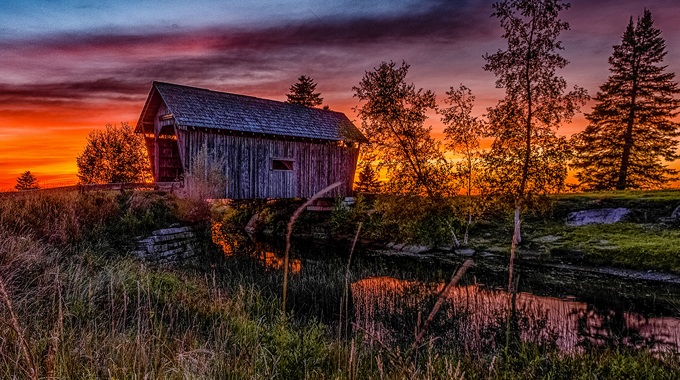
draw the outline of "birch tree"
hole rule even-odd
[[[587,98],[586,90],[577,87],[565,94],[567,86],[566,81],[556,74],[556,70],[564,68],[569,62],[557,53],[564,48],[558,38],[561,32],[569,29],[569,24],[559,19],[559,13],[571,6],[559,0],[504,0],[493,5],[493,15],[499,19],[504,32],[502,36],[507,42],[507,49],[483,56],[487,63],[483,68],[496,74],[496,87],[505,89],[506,95],[495,107],[489,109],[489,130],[494,139],[489,156],[494,158],[492,171],[505,176],[504,188],[514,197],[515,214],[514,218],[515,224],[511,252],[511,269],[516,245],[520,242],[520,215],[528,190],[532,193],[546,191],[546,185],[551,186],[559,185],[566,176],[566,160],[557,163],[551,159],[563,157],[562,142],[554,133],[561,123],[569,121]],[[545,177],[557,174],[557,182]]]

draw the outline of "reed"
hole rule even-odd
[[[278,271],[266,271],[240,257],[218,260],[205,251],[199,259],[172,265],[149,265],[112,249],[106,241],[109,237],[83,226],[76,245],[65,246],[61,241],[49,239],[41,225],[0,223],[0,378],[135,378],[160,379],[246,378],[324,379],[497,379],[522,378],[675,379],[680,370],[677,354],[606,348],[567,355],[552,347],[532,342],[521,343],[516,356],[505,359],[494,346],[479,352],[460,346],[448,347],[435,337],[445,336],[437,322],[460,323],[466,311],[452,308],[464,304],[460,297],[443,303],[428,330],[430,348],[414,361],[394,362],[389,355],[406,357],[398,341],[382,340],[383,349],[370,344],[369,335],[359,328],[349,333],[348,339],[338,339],[333,328],[335,316],[326,323],[305,316],[305,310],[321,303],[331,294],[327,309],[337,311],[339,298],[343,296],[347,277],[344,263],[323,262],[305,269],[301,275],[288,278],[289,300],[294,309],[282,325],[281,294],[282,274]],[[401,319],[387,327],[408,324],[408,335],[413,333],[414,310],[435,303],[437,292],[425,291],[415,284],[410,292],[413,302],[404,297],[393,313]],[[475,301],[470,294],[468,310],[491,306]],[[352,276],[366,276],[369,272],[353,266]],[[473,335],[475,329],[459,323],[459,330]],[[18,210],[18,206],[1,203],[0,207]],[[362,258],[355,254],[352,258],[355,266]],[[354,299],[361,294],[352,287]],[[47,206],[42,212],[54,216]],[[380,274],[396,273],[390,268]],[[85,207],[63,203],[64,207]],[[88,210],[94,219],[98,218],[93,210]]]
[[[296,220],[305,209],[324,194],[341,185],[342,185],[342,182],[337,182],[328,186],[315,194],[302,205],[298,207],[291,217],[287,225],[286,241],[286,245],[284,263],[284,272],[283,293],[282,310],[285,316],[286,310],[286,300],[287,284],[289,264],[289,259],[291,244],[291,237],[293,229],[293,226]]]

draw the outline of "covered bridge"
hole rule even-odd
[[[325,196],[351,196],[360,144],[368,141],[351,121],[342,113],[252,97],[154,81],[134,132],[144,135],[156,183],[176,181],[191,168],[192,161],[204,145],[214,157],[222,156],[227,161],[224,169],[226,176],[225,198],[232,199],[283,198],[307,198],[329,185],[339,181],[344,183]]]

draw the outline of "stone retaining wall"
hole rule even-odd
[[[152,235],[139,241],[136,249],[133,253],[144,259],[155,261],[174,261],[194,256],[197,243],[197,238],[195,233],[191,227],[177,227],[153,231]]]

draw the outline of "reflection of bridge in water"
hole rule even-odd
[[[622,311],[597,311],[587,304],[569,299],[537,296],[529,293],[518,293],[516,299],[516,309],[520,318],[519,334],[523,341],[537,342],[552,338],[563,351],[572,351],[583,345],[622,345],[638,347],[647,346],[655,350],[680,350],[680,319],[670,317],[646,318],[639,314]],[[425,319],[430,310],[420,310],[427,299],[433,299],[443,288],[445,284],[431,284],[377,276],[352,283],[356,324],[387,344],[394,340],[399,333],[389,326],[390,315],[422,312]],[[458,340],[460,345],[468,349],[480,351],[489,348],[495,348],[493,333],[504,333],[504,319],[511,301],[508,292],[489,290],[477,285],[456,287],[450,294],[447,308],[436,317],[445,324],[446,330],[440,338]],[[413,331],[402,332],[413,335]]]
[[[268,270],[283,270],[285,263],[283,254],[276,254],[271,248],[256,242],[251,242],[253,250],[249,253],[255,258]],[[228,257],[236,255],[239,244],[239,240],[237,236],[232,236],[224,232],[221,223],[213,223],[211,230],[213,242],[221,248],[224,255]],[[293,259],[289,261],[289,271],[292,273],[298,273],[301,269],[301,261],[297,259]]]

